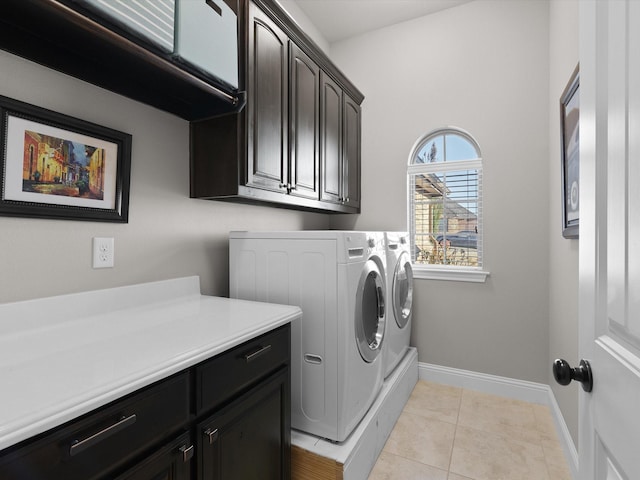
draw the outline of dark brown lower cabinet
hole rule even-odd
[[[0,480],[197,480],[290,480],[290,325],[287,324],[257,337],[190,368],[53,429],[0,452]]]
[[[199,435],[198,452],[199,480],[278,480],[290,478],[290,428],[289,417],[286,413],[290,408],[288,391],[290,382],[288,370],[284,369],[278,374],[261,383],[237,401],[200,423],[196,429]]]

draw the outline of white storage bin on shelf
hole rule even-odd
[[[211,75],[233,89],[238,89],[238,72],[237,13],[223,0],[139,0],[135,2],[123,2],[119,0],[86,0],[86,5],[93,9],[95,14],[119,25],[132,35],[154,45],[180,63],[193,68],[207,76]]]

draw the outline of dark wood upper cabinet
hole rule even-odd
[[[248,128],[248,153],[247,157],[248,169],[247,185],[277,191],[285,188],[288,174],[287,155],[288,133],[288,37],[270,19],[251,4],[249,8],[250,23],[249,28],[249,57],[253,60],[248,63],[247,85],[250,93],[246,112],[249,117]]]
[[[361,158],[360,147],[361,126],[360,106],[345,93],[336,82],[323,73],[321,79],[321,133],[320,137],[322,142],[322,200],[336,203],[356,209],[360,209],[360,166]]]
[[[361,163],[361,110],[360,105],[344,93],[343,98],[343,201],[346,206],[359,209],[360,205],[361,187],[360,189],[361,173],[360,169]]]
[[[342,155],[343,151],[342,146],[342,89],[330,78],[322,74],[321,115],[322,137],[322,199],[328,201],[341,204],[343,197],[342,179],[343,181]]]
[[[290,66],[291,70],[290,107],[290,125],[289,178],[291,194],[315,200],[319,200],[320,144],[320,120],[319,115],[320,67],[294,43],[290,43]]]
[[[250,203],[268,203],[274,206],[332,213],[359,213],[360,155],[360,122],[359,105],[364,97],[273,0],[240,0],[240,32],[241,80],[246,87],[246,108],[239,113],[191,123],[191,197]],[[345,108],[346,98],[358,111]]]

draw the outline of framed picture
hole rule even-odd
[[[128,216],[131,149],[131,135],[9,98],[0,96],[0,144],[2,157],[0,161],[0,215],[30,217],[115,222],[128,222]]]
[[[575,69],[560,99],[561,129],[562,199],[562,216],[563,228],[562,233],[564,238],[579,238],[579,168],[580,164],[579,157],[579,64]]]

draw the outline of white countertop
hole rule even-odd
[[[200,295],[199,277],[177,279],[0,305],[0,450],[47,430],[191,366],[295,319],[302,314],[297,307]]]

